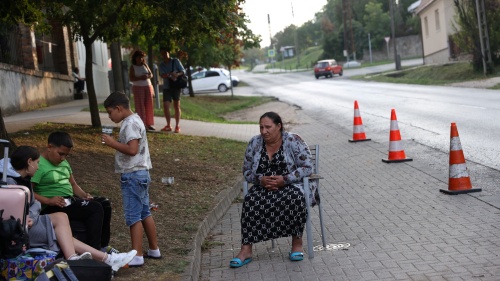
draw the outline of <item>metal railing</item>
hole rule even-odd
[[[0,22],[0,62],[12,65],[21,66],[22,68],[23,64],[22,47],[21,35],[18,25],[2,24]]]

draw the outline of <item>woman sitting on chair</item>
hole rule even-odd
[[[313,162],[310,150],[304,140],[298,135],[284,131],[283,124],[280,116],[273,112],[267,112],[260,117],[260,135],[254,136],[250,141],[246,150],[243,168],[243,173],[245,180],[253,185],[244,199],[241,222],[242,245],[239,254],[230,261],[230,267],[240,267],[252,261],[252,244],[276,238],[292,236],[292,248],[289,255],[290,261],[298,261],[303,260],[302,243],[302,236],[307,216],[306,202],[303,187],[303,178],[312,174],[313,168]]]

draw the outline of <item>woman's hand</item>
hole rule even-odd
[[[33,224],[33,219],[30,217],[27,218],[27,224],[29,230],[32,226]]]
[[[269,191],[275,191],[284,186],[284,180],[282,176],[263,176],[261,180],[261,183],[263,187]]]

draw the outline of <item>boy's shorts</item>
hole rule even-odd
[[[148,191],[151,180],[148,170],[141,170],[128,173],[121,173],[121,186],[125,220],[128,227],[150,216],[151,216]]]

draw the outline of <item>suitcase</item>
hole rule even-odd
[[[3,219],[9,219],[12,215],[15,219],[20,218],[23,228],[27,229],[27,218],[29,214],[30,195],[31,197],[30,191],[27,187],[18,185],[7,185],[6,183],[9,160],[8,156],[9,154],[8,149],[9,151],[8,141],[0,139],[0,143],[4,145],[4,155],[5,155],[3,164],[2,179],[0,191],[0,210],[4,210],[2,216]]]
[[[107,264],[94,260],[68,260],[67,262],[70,267],[79,281],[80,280],[105,281],[110,281],[113,277],[112,267]]]

